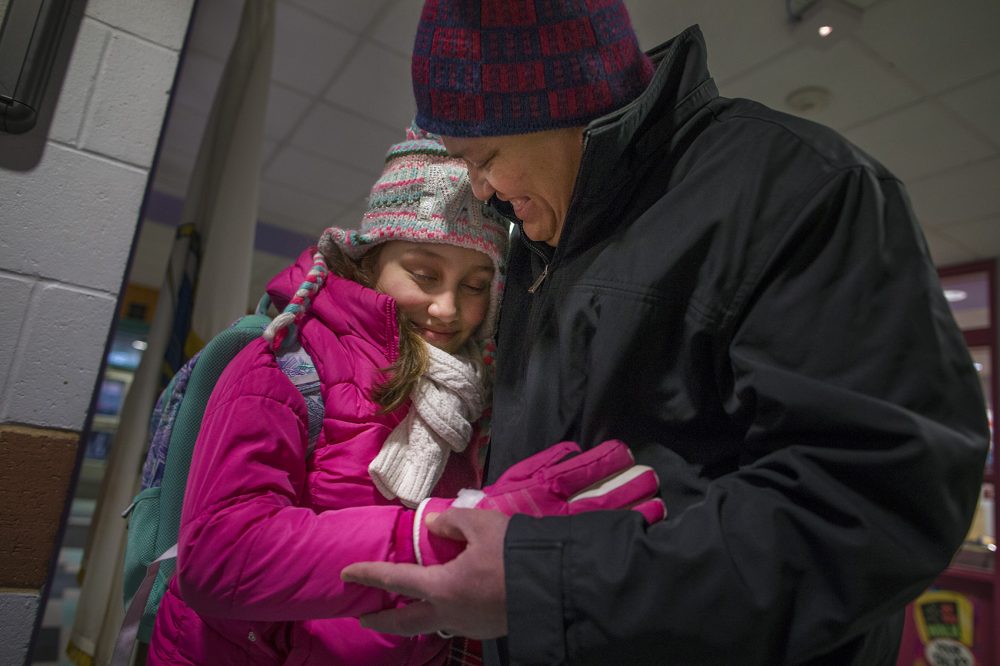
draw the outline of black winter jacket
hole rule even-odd
[[[512,250],[499,330],[490,483],[515,462],[564,439],[591,446],[611,437],[626,440],[638,460],[657,469],[669,517],[648,529],[633,511],[537,519],[517,515],[510,524],[504,543],[509,636],[486,646],[488,660],[521,663],[668,664],[894,664],[904,608],[947,564],[968,529],[982,478],[988,431],[976,372],[948,308],[903,187],[886,169],[828,128],[747,101],[720,98],[707,70],[703,38],[695,26],[650,53],[659,66],[647,91],[630,105],[590,124],[568,218],[556,249],[520,238]],[[533,294],[528,290],[545,269],[547,275]]]

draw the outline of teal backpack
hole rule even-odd
[[[272,319],[266,314],[270,301],[266,295],[261,300],[254,314],[244,316],[214,337],[178,371],[159,396],[151,418],[149,443],[140,491],[122,515],[128,520],[122,594],[127,610],[112,658],[112,664],[129,664],[136,640],[149,643],[158,608],[174,570],[182,504],[194,447],[208,400],[224,369],[240,350],[259,337]],[[289,333],[276,356],[279,366],[304,397],[308,409],[309,453],[313,450],[322,425],[323,405],[318,376],[313,363],[294,335]]]

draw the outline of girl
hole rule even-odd
[[[455,497],[459,489],[480,487],[484,410],[489,401],[489,358],[483,359],[495,326],[509,228],[473,198],[463,162],[449,158],[437,138],[411,128],[405,141],[390,148],[382,176],[374,185],[360,231],[328,228],[319,239],[318,252],[308,251],[267,285],[272,302],[285,307],[260,340],[244,349],[224,371],[208,404],[192,462],[182,516],[177,571],[160,606],[148,655],[150,664],[441,664],[447,659],[448,640],[440,635],[390,636],[363,629],[352,616],[403,604],[407,600],[339,580],[342,567],[359,559],[434,564],[454,556],[461,546],[452,541],[435,552],[416,506],[430,497]],[[306,351],[318,374],[323,404],[308,404],[277,365],[297,356],[286,351],[299,345]],[[308,409],[322,408],[322,425],[314,450],[309,451]],[[615,506],[627,506],[642,497],[629,496]],[[602,479],[606,470],[596,472],[586,483]]]

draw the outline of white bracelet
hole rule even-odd
[[[412,529],[413,539],[413,545],[417,562],[419,565],[424,566],[423,560],[420,547],[420,531],[422,523],[424,510],[431,498],[426,498],[421,501],[416,510],[414,517]]]

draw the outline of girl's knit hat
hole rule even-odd
[[[438,137],[411,125],[403,142],[393,145],[387,153],[383,173],[374,185],[359,229],[327,228],[320,238],[313,268],[283,313],[274,320],[265,332],[264,336],[280,345],[283,327],[304,317],[311,298],[325,280],[329,270],[323,257],[336,245],[351,258],[358,259],[378,244],[396,240],[445,244],[477,250],[491,259],[494,266],[489,309],[475,336],[482,341],[489,340],[494,334],[509,238],[509,222],[473,196],[470,179],[464,161],[450,157]]]
[[[584,125],[631,102],[647,87],[653,75],[653,63],[640,49],[623,0],[426,0],[419,22],[412,57],[412,80],[417,108],[416,124],[442,136],[461,137],[509,135]]]

